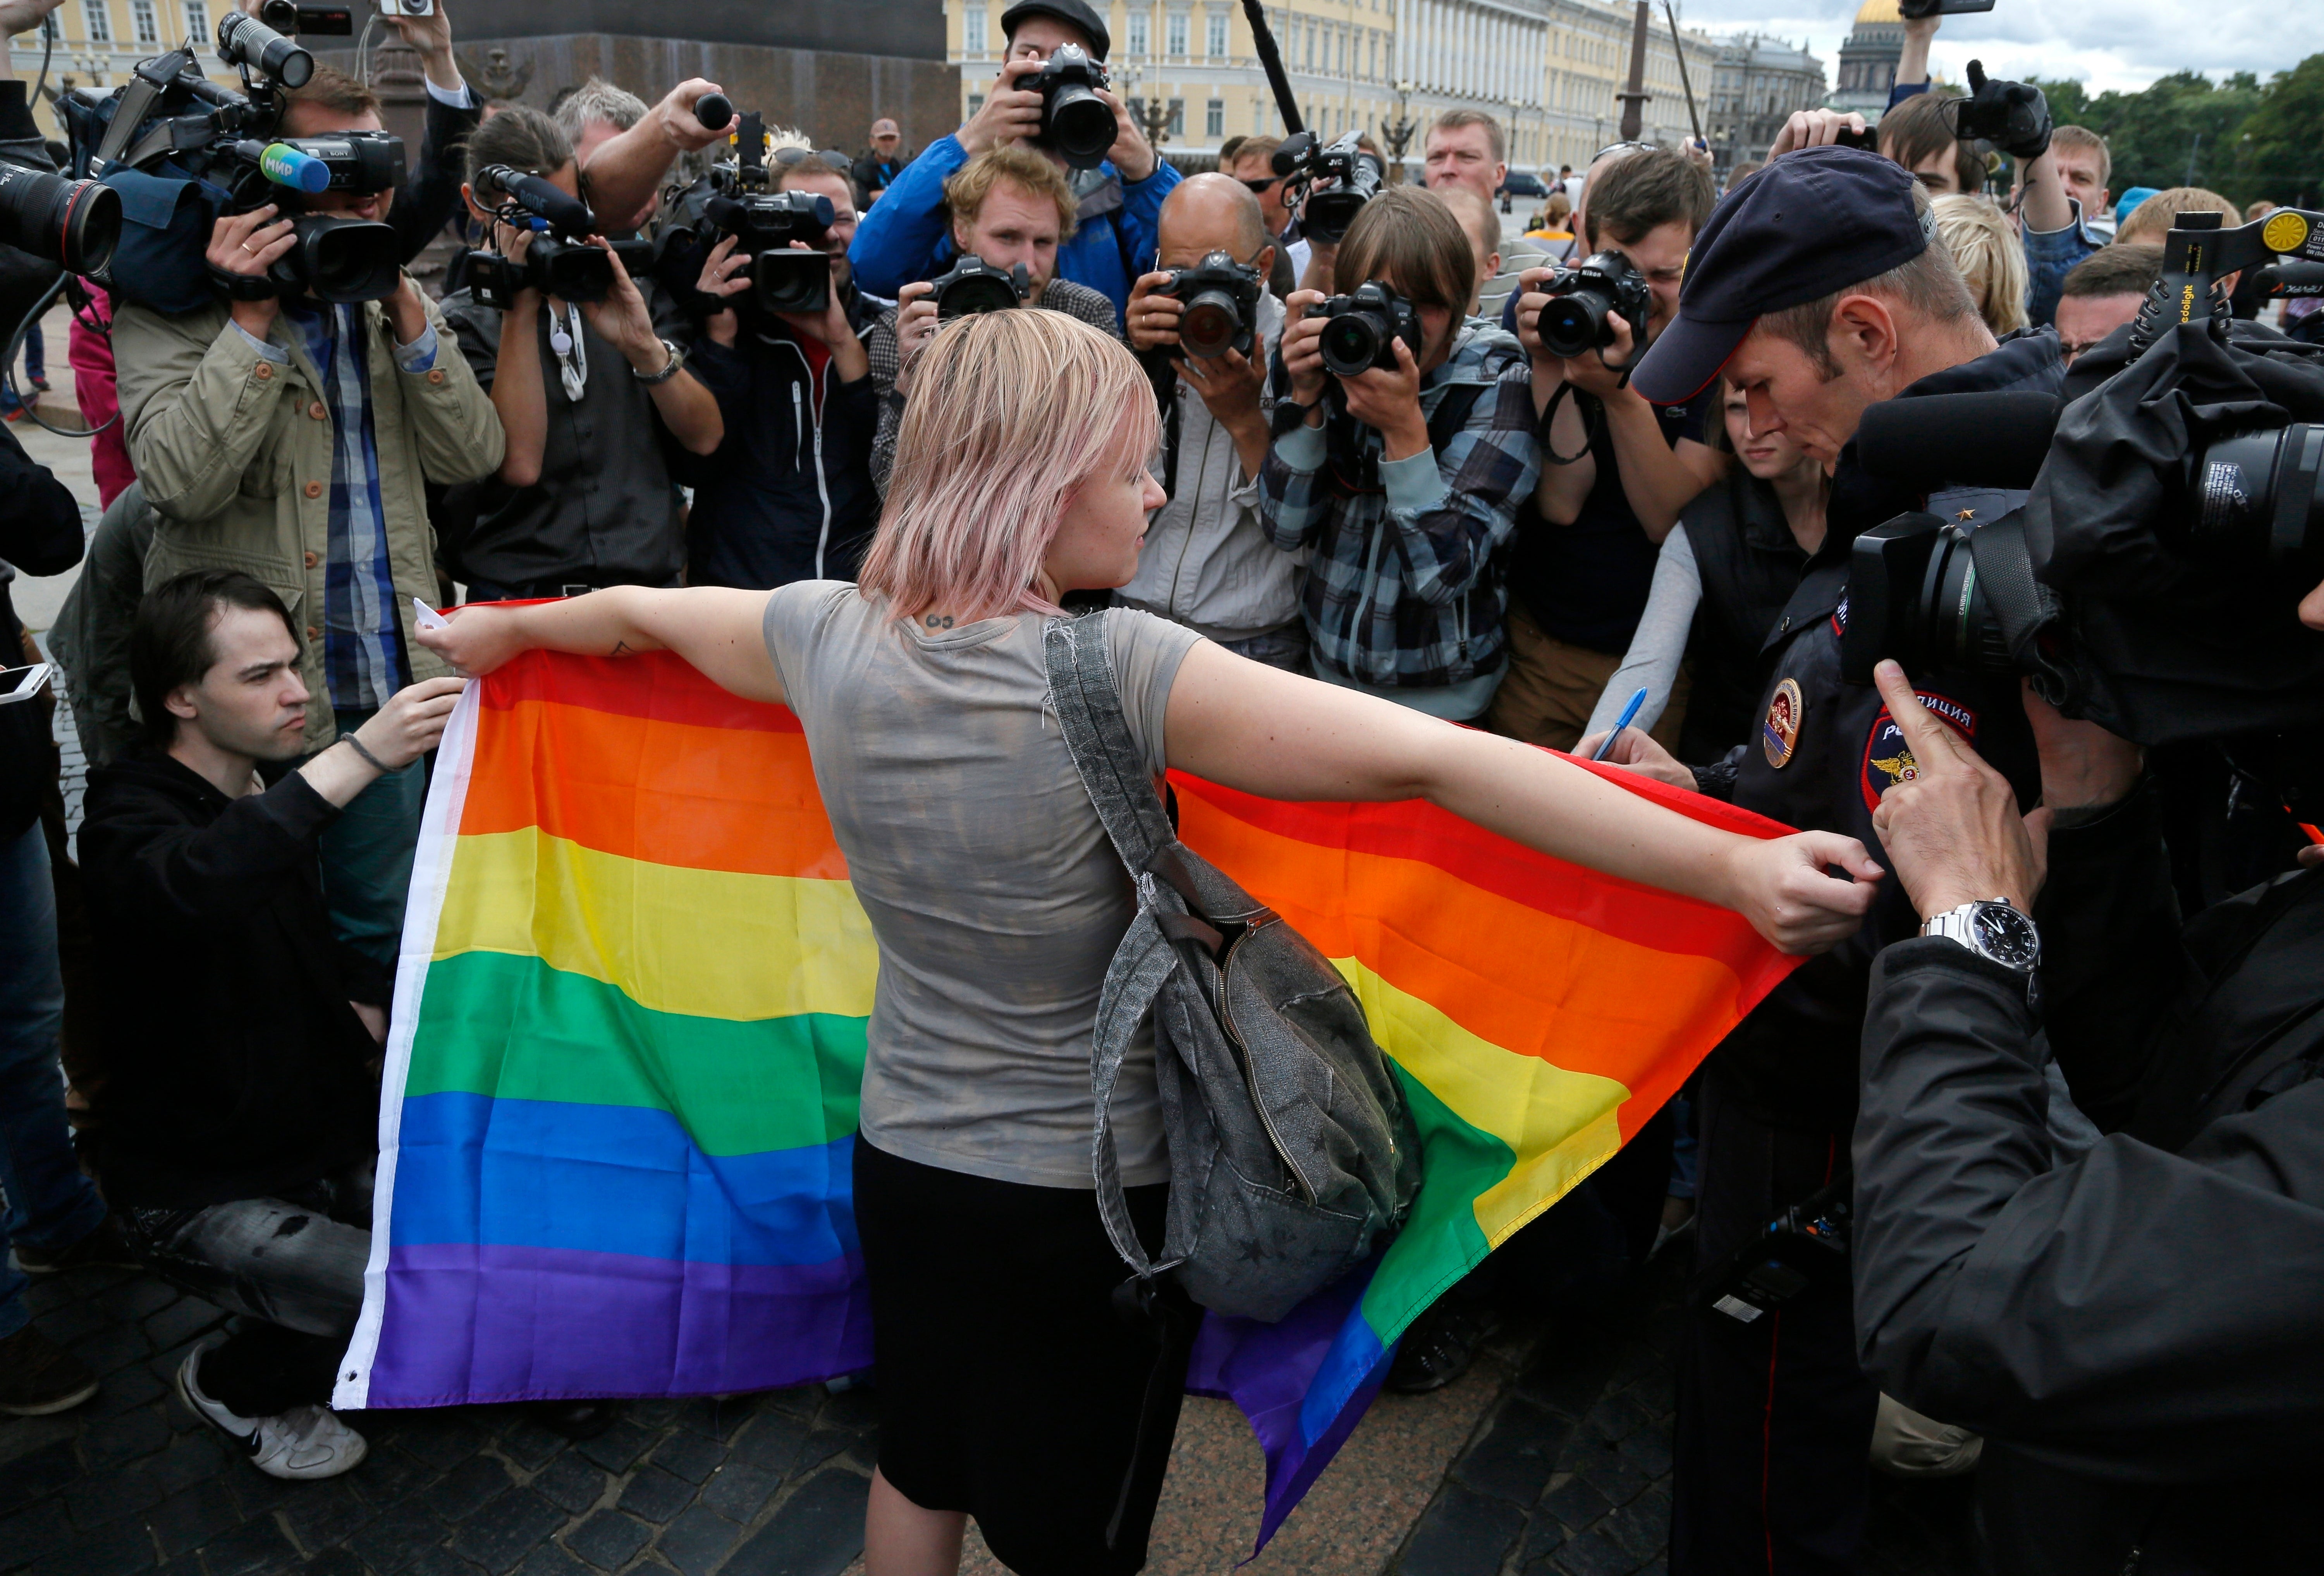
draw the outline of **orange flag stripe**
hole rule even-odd
[[[1725,963],[1693,953],[1659,951],[1487,891],[1423,862],[1324,847],[1277,834],[1181,795],[1182,832],[1189,844],[1273,907],[1330,957],[1355,959],[1398,989],[1435,1007],[1472,1034],[1515,1055],[1538,1056],[1560,1067],[1614,1079],[1640,1096],[1654,1083],[1652,1047],[1665,1046],[1674,1017],[1730,1024],[1738,1018],[1742,982]],[[1314,906],[1316,895],[1344,894],[1330,909]]]
[[[654,864],[749,874],[845,880],[849,873],[817,795],[803,733],[712,726],[549,701],[526,700],[483,711],[461,834],[504,833],[531,826],[593,850]]]

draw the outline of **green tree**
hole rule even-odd
[[[2107,92],[2089,102],[2085,124],[2107,137],[2113,163],[2113,189],[2118,193],[2137,185],[2165,189],[2188,184],[2209,187],[2240,201],[2245,186],[2240,167],[2242,126],[2260,107],[2265,93],[2254,75],[2241,72],[2219,85],[2191,70],[2164,76],[2135,94]]]
[[[2276,74],[2264,91],[2261,104],[2238,129],[2237,164],[2246,190],[2237,194],[2243,201],[2263,197],[2278,203],[2313,208],[2324,203],[2324,52],[2308,57],[2291,71]]]
[[[2088,125],[2091,102],[2085,85],[2076,80],[2053,80],[2036,78],[2029,81],[2043,91],[2055,124]]]

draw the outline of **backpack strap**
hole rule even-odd
[[[1175,845],[1176,838],[1140,752],[1130,737],[1114,679],[1104,617],[1102,613],[1080,618],[1052,620],[1045,629],[1044,646],[1053,703],[1078,774],[1119,854],[1137,882],[1139,910],[1109,966],[1093,1029],[1092,1084],[1094,1111],[1093,1166],[1099,1212],[1114,1249],[1140,1279],[1148,1279],[1185,1261],[1188,1249],[1167,1240],[1159,1261],[1148,1258],[1128,1210],[1111,1119],[1111,1104],[1127,1054],[1165,983],[1181,964],[1166,927],[1187,921],[1184,901],[1174,889],[1158,882],[1148,870]]]

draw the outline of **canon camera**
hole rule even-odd
[[[1022,263],[1005,270],[988,264],[973,254],[964,254],[958,259],[954,267],[933,281],[933,296],[940,322],[947,322],[964,316],[1019,307],[1030,291],[1030,273]]]
[[[1204,255],[1196,266],[1174,270],[1155,293],[1168,296],[1183,303],[1177,325],[1180,347],[1190,356],[1213,359],[1231,351],[1248,356],[1255,341],[1259,298],[1265,287],[1258,269],[1237,263],[1229,252],[1215,250]]]
[[[1397,365],[1393,346],[1400,339],[1408,346],[1416,363],[1422,354],[1424,339],[1417,314],[1410,304],[1387,285],[1376,281],[1365,282],[1350,294],[1329,297],[1313,309],[1313,315],[1326,320],[1317,346],[1325,368],[1337,377],[1352,377],[1372,369],[1395,370]]]
[[[1075,44],[1059,45],[1040,70],[1019,79],[1019,88],[1038,93],[1042,99],[1039,142],[1056,150],[1074,169],[1093,169],[1103,162],[1118,136],[1115,111],[1099,94],[1110,85],[1106,69]]]

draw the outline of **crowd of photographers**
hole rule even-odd
[[[250,0],[218,29],[249,97],[190,87],[171,61],[75,118],[74,176],[114,167],[118,243],[88,229],[86,188],[50,187],[69,268],[111,246],[109,285],[77,301],[73,367],[107,507],[54,639],[93,773],[77,869],[66,860],[40,704],[0,707],[0,1181],[22,1268],[142,1262],[246,1316],[237,1334],[186,1359],[180,1394],[278,1477],[327,1477],[361,1461],[362,1438],[327,1409],[330,1369],[362,1300],[379,1055],[426,779],[458,682],[415,637],[433,605],[692,584],[757,588],[853,576],[875,532],[919,356],[950,320],[991,309],[1059,311],[1124,338],[1148,371],[1163,426],[1138,571],[1114,595],[1259,661],[1623,768],[1791,825],[1858,835],[1887,872],[1862,932],[1780,985],[1625,1151],[1408,1332],[1388,1382],[1428,1390],[1460,1376],[1511,1299],[1586,1299],[1677,1234],[1693,1266],[1680,1387],[1674,1571],[1854,1570],[1873,1470],[1977,1472],[1993,1564],[2024,1571],[2310,1570],[2323,1514],[2295,1481],[2324,1442],[2324,875],[2294,873],[2322,790],[2324,428],[2324,373],[2310,296],[2278,305],[2255,239],[2217,268],[2164,245],[2180,214],[2247,235],[2233,204],[2190,188],[2112,207],[2106,143],[1975,67],[1966,99],[1923,92],[1930,18],[1912,22],[1904,83],[1882,120],[1804,111],[1721,194],[1698,152],[1618,142],[1558,190],[1532,237],[1502,234],[1503,128],[1464,109],[1426,130],[1420,185],[1390,175],[1364,135],[1237,138],[1195,176],[1159,158],[1102,71],[1111,39],[1084,0],[1016,0],[1000,77],[967,124],[914,155],[882,119],[861,157],[814,147],[689,80],[651,104],[594,78],[542,111],[481,103],[453,64],[445,10],[394,23],[424,63],[427,131],[409,159],[365,86],[309,58]],[[69,498],[1,435],[0,558],[50,574],[79,556]],[[97,1380],[28,1324],[17,1272],[0,1268],[0,1413],[77,1405]],[[50,169],[18,84],[0,80],[0,157]],[[61,1028],[102,1200],[74,1165],[55,1071]],[[451,225],[457,240],[438,301],[403,268]],[[12,322],[58,272],[0,277]],[[143,141],[149,124],[200,115],[212,137]],[[2302,217],[2265,250],[2317,254]]]

